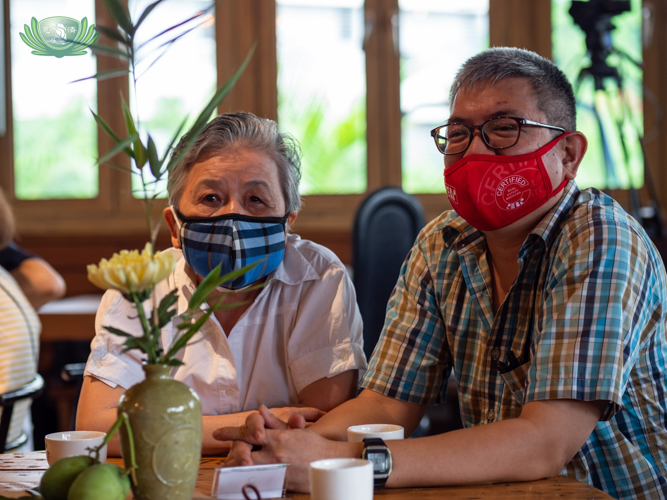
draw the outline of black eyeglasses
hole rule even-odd
[[[513,117],[496,117],[488,120],[477,126],[470,126],[460,123],[449,123],[438,127],[432,130],[431,134],[439,151],[445,155],[463,154],[471,144],[475,129],[479,129],[484,143],[492,149],[504,149],[514,146],[518,142],[522,126],[536,126],[556,130],[564,133],[566,129],[525,119]]]

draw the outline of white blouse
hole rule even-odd
[[[172,378],[186,383],[200,395],[204,415],[226,414],[257,409],[261,403],[271,407],[298,403],[298,393],[315,381],[354,369],[365,370],[366,362],[363,350],[362,323],[353,286],[342,263],[329,249],[288,234],[284,259],[280,266],[268,276],[268,283],[227,336],[213,315],[178,357],[186,364],[172,368]],[[118,292],[110,290],[104,296],[96,317],[96,336],[92,342],[85,374],[94,376],[112,387],[119,385],[126,389],[143,380],[140,352],[134,350],[121,355],[123,339],[102,329],[104,324],[138,335],[141,331],[133,305]],[[196,287],[186,271],[186,265],[180,250],[172,249],[179,257],[174,273],[156,286],[158,301],[172,289],[179,290],[178,315],[187,310],[187,304]],[[162,346],[170,347],[179,320],[177,315],[161,332]]]

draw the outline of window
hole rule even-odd
[[[448,99],[449,89],[459,67],[470,57],[488,46],[488,0],[476,0],[465,2],[427,2],[423,0],[400,0],[401,99],[402,119],[402,177],[404,190],[413,193],[444,193],[443,171],[444,167],[442,156],[435,148],[429,132],[448,118],[450,112]]]
[[[19,34],[30,28],[33,16],[39,21],[50,17],[66,15],[79,21],[87,17],[92,24],[95,18],[94,0],[84,0],[75,4],[61,0],[45,0],[30,2],[12,0],[10,4],[11,20],[12,94],[15,178],[15,197],[22,200],[65,198],[95,198],[99,191],[97,171],[94,162],[97,152],[96,125],[88,107],[96,108],[96,86],[93,80],[70,84],[73,80],[93,75],[95,71],[95,59],[91,54],[59,58],[33,55],[30,47],[21,41]],[[41,23],[34,37],[56,35],[52,27]]]
[[[627,57],[615,54],[607,58],[610,66],[617,68],[623,81],[631,113],[623,116],[623,101],[619,98],[617,85],[612,78],[603,79],[604,90],[596,90],[593,74],[585,72],[590,66],[590,60],[586,56],[585,34],[581,28],[575,24],[569,12],[571,1],[552,0],[552,35],[554,60],[573,83],[580,81],[577,94],[577,128],[585,134],[589,142],[588,150],[577,175],[577,182],[580,188],[593,187],[615,189],[640,188],[644,181],[644,160],[637,134],[643,134],[643,118],[642,99],[643,72],[631,60],[641,63],[643,55],[641,42],[642,0],[631,0],[631,11],[613,16],[610,21],[617,27],[611,31],[611,40],[613,47],[622,51]],[[625,156],[617,121],[622,120],[622,136],[628,152]]]
[[[581,38],[567,16],[568,0],[469,0],[465,2],[436,2],[424,0],[217,0],[215,14],[201,28],[179,40],[137,85],[143,107],[138,111],[159,144],[164,144],[167,134],[184,115],[193,116],[217,83],[228,80],[257,41],[257,47],[248,68],[220,109],[226,111],[246,110],[275,119],[301,142],[304,153],[303,192],[306,204],[297,221],[297,232],[349,232],[356,208],[368,191],[393,184],[418,195],[430,219],[449,207],[441,182],[443,163],[427,132],[448,118],[447,93],[453,74],[464,59],[488,45],[520,45],[550,57],[551,39],[548,26],[554,25],[554,56],[571,75],[581,57]],[[96,109],[120,134],[126,130],[120,110],[121,95],[134,106],[127,77],[67,84],[73,80],[118,67],[120,61],[108,56],[82,56],[58,59],[34,56],[17,35],[33,16],[39,20],[55,15],[84,18],[98,25],[111,25],[102,0],[36,0],[32,2],[6,0],[4,25],[9,34],[11,60],[5,63],[9,96],[7,133],[0,137],[0,181],[13,203],[23,234],[121,234],[145,231],[140,204],[131,194],[132,186],[127,175],[107,167],[96,168],[92,159],[110,150],[113,144],[90,118],[88,108]],[[616,17],[619,45],[638,60],[643,54],[637,38],[640,0],[633,0],[633,13]],[[169,0],[155,9],[155,27],[167,24],[161,16],[183,18],[207,4],[204,0]],[[664,48],[655,44],[647,49],[653,65],[645,71],[654,92],[667,102],[667,83],[658,69],[665,57]],[[590,167],[583,165],[578,179],[583,187],[602,177],[591,139]],[[619,186],[643,183],[641,159],[634,161],[630,174],[617,173]],[[666,155],[667,131],[660,130],[662,140],[647,145],[654,162]],[[641,104],[640,75],[634,72],[630,87],[633,104]],[[655,19],[665,18],[667,6],[653,0],[642,1],[653,9]],[[128,0],[133,15],[150,0]],[[658,186],[667,186],[667,176],[658,171]],[[583,110],[580,119],[582,127],[588,121]],[[154,32],[148,24],[144,33]]]

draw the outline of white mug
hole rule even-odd
[[[370,461],[361,459],[337,458],[314,461],[310,463],[309,471],[310,487],[310,500],[372,500],[374,488],[373,466]]]
[[[366,424],[362,425],[357,425],[349,427],[347,431],[348,442],[361,442],[365,438],[375,437],[383,439],[384,441],[391,440],[398,440],[404,438],[404,430],[402,426],[391,424]]]
[[[45,439],[45,443],[47,459],[48,464],[51,465],[62,458],[71,456],[88,455],[92,454],[90,450],[102,444],[106,436],[106,433],[97,431],[69,431],[67,432],[57,432],[46,435]],[[105,462],[107,454],[107,447],[106,445],[100,450],[99,457],[100,462]]]

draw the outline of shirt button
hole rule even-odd
[[[490,423],[494,421],[495,419],[495,414],[494,410],[489,410],[487,413],[487,422]]]
[[[493,360],[498,360],[500,356],[500,352],[498,348],[496,347],[494,347],[491,354]]]
[[[227,389],[225,393],[228,397],[232,397],[234,394],[234,390],[232,389]]]
[[[93,364],[94,364],[94,366],[98,368],[102,365],[102,361],[98,359],[96,360],[95,360]]]

